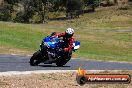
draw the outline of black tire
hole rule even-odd
[[[66,63],[63,62],[65,61],[57,61],[56,63],[57,67],[63,67]]]
[[[60,58],[56,61],[56,65],[59,67],[63,67],[71,58],[71,56],[70,56],[66,58]]]
[[[30,59],[30,65],[32,66],[36,66],[41,63],[42,53],[39,51],[38,51],[33,54],[33,55]]]
[[[86,78],[83,76],[77,76],[76,79],[77,83],[82,86],[83,85],[86,83]]]

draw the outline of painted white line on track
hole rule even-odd
[[[22,75],[35,74],[41,74],[52,73],[56,73],[59,72],[59,73],[63,72],[61,73],[65,72],[63,73],[68,72],[77,72],[77,70],[37,70],[35,71],[10,71],[4,72],[0,72],[0,76],[7,76],[18,75]]]
[[[75,70],[37,70],[35,71],[10,71],[4,72],[0,72],[0,76],[7,76],[20,75],[24,75],[37,74],[42,74],[55,73],[61,73],[72,72],[76,72],[76,73],[79,71]],[[96,73],[98,71],[104,71],[102,70],[86,70],[91,73]]]
[[[11,53],[13,54],[11,54],[9,55],[16,56],[24,56],[20,54]],[[29,54],[28,55],[24,55],[30,57],[33,55]]]

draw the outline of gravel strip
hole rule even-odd
[[[41,73],[42,74],[37,74],[33,73],[29,75],[30,74],[26,75],[20,75],[4,76],[0,76],[0,88],[132,88],[132,83],[128,84],[86,84],[82,86],[78,85],[76,81],[76,76],[77,72],[65,72],[63,73],[57,72],[53,73],[49,73],[45,74]],[[108,74],[109,73],[121,74],[121,73],[123,74],[125,74],[123,73],[128,74],[128,73],[132,75],[132,71],[97,71],[95,72],[94,70],[94,73],[100,73],[100,74],[104,73]],[[89,71],[86,73],[90,73],[93,71]]]

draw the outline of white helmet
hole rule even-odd
[[[74,30],[72,28],[68,28],[66,31],[67,34],[72,35],[74,34]]]

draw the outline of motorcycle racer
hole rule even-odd
[[[72,51],[76,52],[75,51],[80,47],[80,42],[75,40],[74,42],[74,36],[73,38],[74,32],[75,31],[71,28],[67,28],[65,32],[64,33],[60,33],[52,32],[50,36],[44,37],[40,45],[40,49],[34,53],[32,57],[30,59],[30,65],[32,66],[36,66],[42,62],[45,64],[50,64],[55,63],[58,67],[63,66],[71,59],[72,55]]]
[[[74,40],[74,36],[73,38],[74,32],[75,31],[71,28],[67,28],[65,32],[63,33],[56,34],[53,36],[56,36],[60,38],[61,37],[63,37],[63,42],[64,40],[63,47],[64,45],[63,49],[64,47],[64,52],[70,52],[73,46]]]

